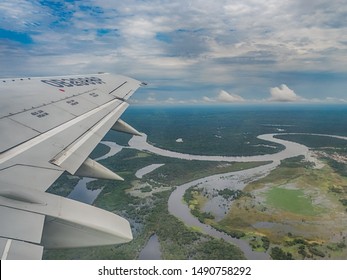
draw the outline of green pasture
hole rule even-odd
[[[293,213],[301,215],[307,215],[312,216],[316,215],[320,213],[320,209],[313,204],[309,196],[305,194],[303,190],[299,189],[288,189],[284,187],[278,186],[280,187],[275,187],[270,189],[266,194],[266,199],[268,204],[276,208]]]

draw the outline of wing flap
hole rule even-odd
[[[21,241],[4,238],[0,238],[0,248],[1,260],[39,260],[42,258],[43,250],[43,246],[38,245]]]
[[[83,203],[59,196],[30,189],[12,187],[1,191],[0,200],[0,223],[7,226],[0,229],[0,237],[1,237],[40,244],[48,248],[63,248],[93,246],[107,245],[128,242],[132,240],[132,235],[129,222],[125,219],[113,213]]]
[[[123,102],[101,120],[84,134],[66,148],[63,151],[53,158],[51,162],[67,171],[71,174],[75,174],[75,173],[95,147],[109,130],[128,106],[127,103]],[[114,106],[114,104],[110,104],[109,106]]]
[[[60,213],[54,218],[47,218],[44,229],[42,240],[42,244],[48,248],[64,248],[85,247],[116,244],[132,241],[132,234],[129,222],[125,219],[115,214],[92,206],[65,198],[61,198],[61,204]]]
[[[18,165],[11,166],[0,171],[0,191],[9,186],[23,187],[29,185],[34,189],[39,190],[46,190],[63,172],[63,170],[54,169],[42,168],[35,166],[18,164]],[[20,177],[15,175],[20,174]]]
[[[24,241],[36,243],[41,243],[42,232],[44,223],[44,215],[39,214],[30,212],[23,210],[2,206],[0,206],[0,221],[1,225],[7,225],[0,228],[0,236],[2,237]],[[9,198],[5,198],[0,192],[0,201],[6,200],[10,200]],[[23,202],[17,202],[18,204]]]

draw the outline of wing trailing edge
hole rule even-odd
[[[8,226],[0,228],[0,236],[4,238],[27,242],[48,248],[66,248],[85,247],[116,244],[132,241],[132,234],[129,222],[125,219],[115,214],[99,208],[90,205],[52,194],[32,189],[24,189],[13,186],[5,189],[0,193],[0,220]]]

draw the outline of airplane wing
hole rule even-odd
[[[127,77],[107,74],[97,74],[79,76],[9,79],[0,80],[0,250],[1,259],[42,259],[43,248],[66,248],[114,244],[132,241],[132,234],[128,221],[119,216],[95,207],[45,192],[54,181],[65,171],[74,175],[98,178],[122,180],[117,174],[87,157],[108,131],[112,129],[138,135],[136,130],[119,118],[128,106],[127,100],[143,83]]]

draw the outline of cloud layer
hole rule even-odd
[[[286,1],[266,0],[226,0],[216,1],[194,0],[188,2],[183,0],[172,1],[162,0],[145,1],[137,0],[122,1],[94,0],[79,1],[13,0],[0,4],[0,64],[0,76],[53,75],[105,71],[126,74],[150,83],[138,100],[146,101],[154,91],[158,102],[171,99],[185,102],[196,101],[203,102],[204,97],[216,100],[212,96],[222,88],[232,88],[237,95],[221,95],[216,99],[233,101],[241,96],[246,100],[268,100],[268,89],[274,85],[287,84],[294,87],[302,97],[294,100],[326,100],[327,95],[335,100],[344,99],[346,85],[347,63],[347,4],[345,0],[319,0],[307,2],[299,0]],[[296,98],[286,89],[279,86],[269,100],[278,101]]]

